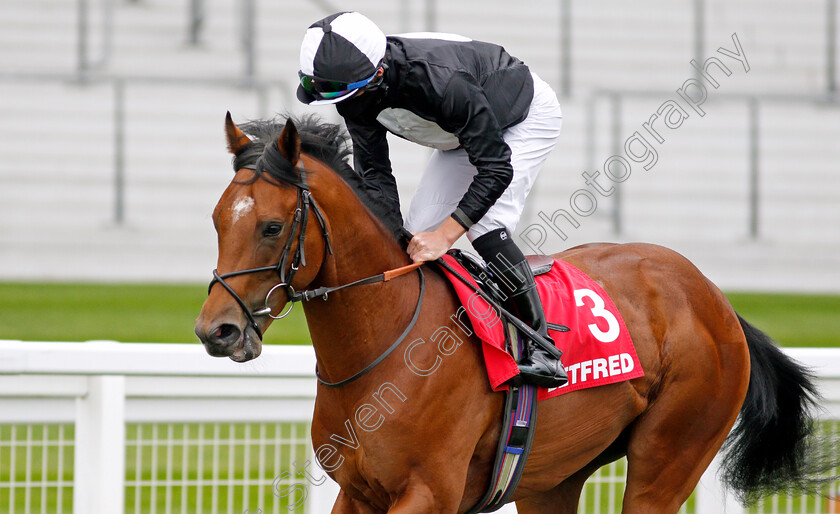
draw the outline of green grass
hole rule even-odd
[[[0,339],[16,339],[32,341],[80,341],[104,339],[126,342],[171,342],[184,343],[199,342],[192,329],[207,293],[205,285],[137,285],[50,283],[0,283]],[[269,344],[311,344],[302,309],[298,304],[289,317],[274,323],[266,335],[265,341]]]
[[[770,335],[782,346],[803,347],[840,347],[840,296],[788,294],[730,293],[726,295],[740,316]]]
[[[193,330],[193,324],[206,297],[206,285],[138,285],[39,283],[0,283],[0,339],[75,341],[105,339],[129,342],[198,342]],[[738,312],[746,319],[769,334],[784,346],[840,347],[840,296],[785,294],[729,293],[728,297]],[[266,334],[267,344],[309,344],[310,340],[301,306],[296,306],[290,316],[273,324]]]

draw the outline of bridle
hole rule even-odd
[[[309,300],[317,296],[310,291],[296,292],[291,284],[300,266],[306,266],[304,243],[310,209],[320,225],[325,243],[326,251],[333,254],[325,219],[320,209],[311,194],[310,188],[306,182],[305,173],[300,172],[300,182],[291,182],[297,189],[297,204],[290,229],[279,260],[276,265],[246,269],[220,274],[214,268],[213,277],[208,288],[208,295],[216,283],[221,284],[236,301],[242,309],[261,341],[262,333],[254,317],[268,316],[274,319],[282,319],[290,313],[296,301]],[[242,299],[225,280],[237,276],[274,270],[279,274],[280,282],[271,288],[267,294],[264,308],[251,311]],[[273,315],[268,304],[270,296],[279,288],[283,288],[287,292],[289,309],[277,316]],[[287,265],[298,227],[298,244],[288,270]],[[257,170],[258,165],[245,165],[245,169]],[[327,297],[325,293],[318,296]]]
[[[346,379],[335,382],[328,382],[322,379],[316,367],[316,376],[319,382],[328,387],[339,387],[354,381],[372,370],[398,347],[415,325],[420,313],[425,290],[425,278],[421,268],[422,262],[417,262],[338,286],[322,287],[310,290],[295,291],[291,283],[300,266],[306,266],[304,244],[310,209],[320,225],[325,243],[325,252],[333,253],[325,219],[306,182],[305,170],[301,170],[299,182],[288,182],[297,188],[297,204],[290,229],[280,258],[277,265],[252,268],[220,274],[214,268],[213,277],[208,288],[208,295],[216,283],[220,283],[236,301],[248,319],[251,326],[261,340],[263,336],[255,317],[268,316],[274,319],[282,319],[290,313],[295,302],[317,298],[327,300],[329,293],[349,287],[387,281],[406,274],[416,269],[420,277],[420,291],[413,315],[408,325],[394,343],[365,368]],[[225,280],[232,277],[275,270],[279,274],[280,282],[271,288],[267,294],[264,308],[251,311],[244,301]],[[277,316],[272,315],[268,303],[272,293],[280,288],[284,288],[288,297],[289,309]],[[296,236],[296,229],[298,243],[288,271],[286,269],[293,242]],[[256,165],[246,165],[241,168],[255,170],[262,169],[260,159]],[[404,231],[404,236],[411,233]]]

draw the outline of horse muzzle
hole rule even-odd
[[[251,326],[247,324],[243,329],[233,323],[221,323],[208,330],[202,328],[201,323],[197,323],[195,331],[209,355],[216,357],[227,357],[236,362],[246,362],[259,356],[261,352],[262,342]]]

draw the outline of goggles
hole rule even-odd
[[[376,76],[376,72],[368,78],[360,81],[350,83],[338,81],[324,80],[305,74],[301,71],[299,71],[300,82],[302,86],[306,91],[323,99],[332,99],[343,95],[347,93],[360,88],[366,86],[372,82]]]

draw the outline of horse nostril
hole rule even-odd
[[[235,325],[226,323],[221,325],[213,332],[212,337],[213,340],[224,345],[229,345],[238,342],[241,332],[239,328]]]
[[[223,323],[208,333],[206,337],[203,341],[209,354],[213,356],[229,356],[234,350],[242,334],[241,330],[235,324]]]

